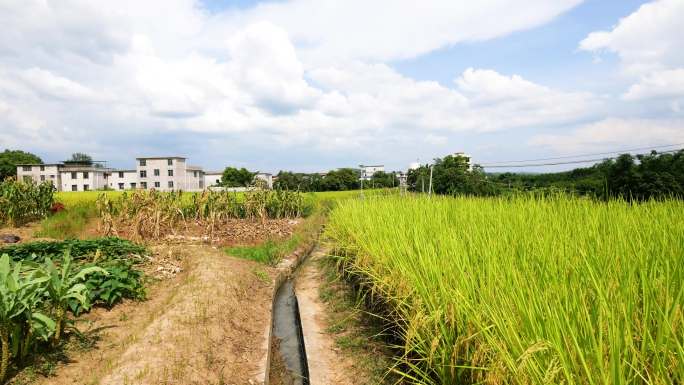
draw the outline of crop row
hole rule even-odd
[[[123,240],[106,239],[102,240],[28,243],[0,249],[0,343],[1,347],[0,382],[4,381],[12,362],[18,364],[25,362],[32,355],[58,345],[63,338],[65,327],[69,322],[69,314],[78,315],[98,303],[109,307],[123,298],[142,298],[144,294],[141,272],[134,268],[135,259],[128,258],[129,252],[145,252],[140,247]],[[103,252],[92,247],[101,244]]]
[[[647,202],[633,205],[619,200],[600,204],[591,200],[559,196],[555,197],[472,198],[412,198],[390,197],[342,202],[332,211],[326,233],[345,272],[358,280],[375,300],[373,311],[393,321],[395,334],[400,340],[397,363],[393,370],[403,375],[409,383],[434,384],[684,384],[684,220],[684,203],[680,201]]]
[[[0,181],[0,225],[7,224],[14,226],[18,226],[35,219],[47,216],[51,209],[54,201],[53,195],[55,190],[52,184],[45,182],[40,184],[36,184],[32,182],[19,182],[12,178],[9,178],[4,181]]]

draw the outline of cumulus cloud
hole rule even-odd
[[[684,142],[684,120],[678,119],[667,120],[663,119],[639,119],[610,118],[580,126],[568,134],[556,135],[537,135],[531,139],[530,145],[548,147],[559,153],[568,154],[584,153],[588,151],[611,151],[628,146],[639,148]]]
[[[455,76],[452,84],[415,80],[396,71],[387,61],[413,57],[458,43],[490,39],[538,26],[577,5],[581,0],[534,0],[523,5],[511,0],[494,0],[472,4],[443,0],[424,1],[419,8],[409,1],[372,1],[294,0],[262,4],[248,9],[209,13],[196,0],[166,0],[99,2],[80,0],[8,0],[0,3],[0,76],[0,146],[30,147],[50,153],[76,151],[79,143],[89,143],[88,150],[105,158],[184,150],[191,156],[203,149],[247,148],[271,154],[273,149],[296,148],[316,151],[324,156],[414,158],[414,154],[398,155],[398,147],[453,145],[454,137],[468,133],[569,126],[601,117],[606,100],[590,93],[550,88],[517,75],[488,69],[470,68]],[[667,67],[676,60],[667,50],[659,50],[660,78],[653,72],[641,73],[641,80],[624,97],[631,100],[660,95],[681,73]],[[643,60],[648,54],[622,55],[623,43],[610,31],[598,37],[588,37],[582,48],[619,52],[626,60]]]
[[[684,25],[681,21],[684,17],[684,2],[677,0],[657,0],[643,5],[637,10],[623,19],[610,31],[601,31],[593,32],[580,42],[580,49],[597,52],[605,51],[616,53],[620,58],[628,73],[637,74],[642,74],[657,70],[684,66],[684,40],[680,37],[684,36]]]
[[[476,2],[468,2],[445,0],[434,0],[417,3],[410,0],[378,0],[374,1],[352,0],[341,1],[329,0],[292,0],[284,2],[265,3],[247,11],[232,12],[220,17],[220,23],[235,24],[267,20],[285,29],[294,41],[302,46],[301,51],[305,62],[318,64],[335,62],[340,59],[372,61],[384,61],[417,56],[456,43],[490,39],[543,24],[580,3],[583,0],[530,0],[523,3],[506,0],[492,0]]]
[[[642,77],[636,84],[632,85],[629,89],[622,97],[627,100],[639,100],[655,98],[669,98],[684,97],[684,68],[656,71]]]

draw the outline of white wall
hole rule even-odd
[[[138,188],[143,188],[143,183],[147,184],[146,189],[155,189],[161,191],[182,190],[186,190],[186,163],[184,159],[170,158],[164,158],[160,159],[145,159],[145,166],[140,165],[141,158],[136,160],[136,173],[138,180]],[[146,177],[140,177],[141,170],[146,172]],[[159,170],[159,176],[154,175],[154,170]],[[173,176],[168,175],[169,170],[173,171]],[[172,165],[167,164],[169,159],[171,159]],[[173,182],[173,187],[169,186],[169,182]]]
[[[113,172],[112,170],[108,179],[108,184],[109,188],[116,190],[123,190],[134,189],[139,188],[137,173],[135,170],[126,170],[118,171],[114,170]],[[123,186],[119,185],[123,183]]]
[[[17,180],[25,180],[25,177],[30,178],[36,183],[40,183],[44,181],[50,181],[58,190],[61,188],[60,175],[59,170],[57,165],[32,165],[28,166],[17,166]]]
[[[90,191],[104,188],[107,184],[107,180],[105,177],[105,170],[99,169],[89,169],[80,168],[76,169],[64,169],[60,171],[61,187],[61,191],[87,191],[85,186]]]

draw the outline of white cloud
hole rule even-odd
[[[640,100],[654,98],[677,97],[684,97],[684,67],[679,69],[656,71],[642,77],[639,82],[631,86],[627,92],[622,97],[627,100]]]
[[[517,2],[497,0],[469,4],[444,0],[424,1],[419,8],[415,2],[382,0],[373,2],[317,0],[296,0],[266,4],[247,10],[210,14],[192,0],[156,0],[95,3],[83,0],[0,1],[0,22],[7,33],[0,35],[0,100],[0,135],[5,138],[24,129],[25,134],[13,136],[12,146],[30,145],[47,152],[87,143],[106,157],[113,153],[164,152],[184,139],[191,150],[200,152],[202,139],[240,147],[250,142],[263,151],[299,146],[327,154],[342,153],[350,159],[358,155],[401,157],[396,148],[377,150],[378,143],[402,143],[405,147],[461,145],[453,139],[462,134],[572,125],[599,117],[606,100],[589,93],[561,90],[537,84],[518,75],[482,69],[467,69],[448,85],[406,77],[381,61],[412,57],[454,44],[492,38],[540,25],[578,4],[579,0]],[[661,84],[645,77],[642,93]]]
[[[473,2],[446,0],[436,0],[417,2],[410,0],[377,0],[373,1],[355,0],[293,0],[282,2],[267,3],[246,11],[231,12],[220,18],[218,24],[250,23],[266,20],[286,30],[300,50],[304,63],[327,64],[343,60],[383,61],[413,57],[457,43],[491,39],[544,24],[560,14],[579,4],[583,0],[529,0],[522,4],[518,1],[502,0],[492,0]]]
[[[599,31],[590,33],[580,44],[581,49],[595,52],[606,51],[618,54],[628,73],[637,74],[642,74],[657,70],[684,66],[684,22],[684,3],[680,0],[659,0],[642,5],[638,10],[624,18],[610,31]]]
[[[631,119],[609,118],[597,122],[580,126],[568,134],[558,135],[539,135],[531,138],[530,145],[548,147],[559,153],[566,154],[573,154],[597,151],[614,151],[615,149],[631,147],[640,148],[651,146],[664,145],[684,142],[684,120],[678,119],[667,120],[663,119]]]

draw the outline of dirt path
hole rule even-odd
[[[306,351],[308,361],[310,380],[310,385],[351,385],[360,383],[358,378],[359,372],[354,367],[354,362],[337,348],[334,337],[326,332],[329,326],[326,318],[327,308],[320,298],[321,285],[324,281],[323,274],[319,267],[319,260],[324,256],[324,252],[318,249],[313,252],[311,256],[300,268],[295,281],[295,288],[299,306]]]
[[[149,294],[150,300],[140,303],[128,303],[116,306],[112,311],[99,309],[88,315],[91,325],[81,330],[99,336],[100,342],[94,348],[73,355],[72,362],[56,370],[56,375],[36,383],[53,385],[82,384],[120,385],[127,384],[253,384],[258,370],[257,362],[265,354],[262,343],[264,331],[268,329],[272,287],[267,277],[273,277],[273,271],[255,263],[229,257],[217,249],[204,245],[183,245],[184,272],[174,278],[154,285]]]

